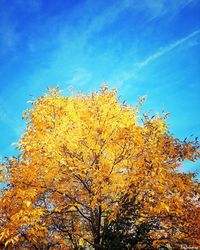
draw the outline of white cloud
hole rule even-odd
[[[178,13],[179,12],[184,8],[189,5],[195,4],[198,0],[156,0],[145,0],[141,1],[136,1],[138,2],[134,3],[134,7],[136,10],[145,11],[150,17],[150,19],[154,19],[154,18],[162,16],[166,14],[173,16],[173,15]]]
[[[159,48],[157,51],[149,56],[144,60],[135,64],[135,66],[139,68],[144,68],[142,67],[146,66],[152,62],[163,56],[169,52],[182,44],[188,40],[194,37],[199,34],[200,34],[200,29],[197,30],[191,33],[187,36],[176,41],[172,43],[167,46]]]
[[[85,69],[83,68],[80,68],[76,69],[73,73],[73,74],[72,78],[67,81],[67,84],[71,85],[82,86],[85,84],[87,84],[91,78],[91,77],[90,73]]]
[[[7,124],[11,124],[12,121],[11,120],[9,117],[8,113],[6,111],[4,101],[1,97],[0,99],[0,122],[3,122]]]
[[[6,108],[6,103],[4,99],[0,98],[0,123],[6,124],[8,127],[12,129],[12,133],[16,135],[16,136],[20,136],[22,130],[22,126],[21,125],[20,120],[15,120],[9,111],[8,110],[7,112],[8,108]],[[13,124],[17,125],[15,126],[17,127],[13,127]]]
[[[92,20],[86,32],[88,34],[98,31],[105,27],[105,25],[111,24],[115,21],[116,21],[120,14],[128,8],[129,8],[132,6],[132,2],[127,0],[122,0],[124,1],[117,1],[113,4],[110,6],[106,8],[97,16],[93,19]]]
[[[7,49],[12,49],[16,47],[20,42],[22,33],[19,28],[19,21],[17,17],[16,19],[16,15],[19,13],[16,11],[26,12],[24,13],[31,12],[37,12],[40,10],[41,6],[41,1],[32,0],[26,1],[28,0],[16,0],[11,3],[13,4],[5,4],[5,7],[0,8],[0,45],[4,46],[6,50],[2,51],[1,52],[1,53],[5,53]]]

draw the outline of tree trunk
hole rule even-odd
[[[95,216],[95,229],[94,242],[94,246],[95,250],[100,250],[102,249],[101,240],[101,222],[102,210],[100,205],[96,211]]]

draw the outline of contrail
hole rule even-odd
[[[138,68],[141,68],[148,65],[150,63],[154,61],[160,57],[164,56],[164,55],[172,50],[182,44],[186,41],[190,39],[200,33],[200,29],[198,29],[187,36],[174,42],[167,46],[162,48],[158,49],[158,51],[148,57],[143,61],[135,64]]]

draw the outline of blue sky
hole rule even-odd
[[[171,113],[169,120],[170,129],[176,137],[184,138],[193,134],[200,137],[200,27],[200,0],[103,0],[99,1],[89,0],[59,0],[55,1],[43,0],[14,0],[10,1],[0,0],[0,137],[1,141],[0,150],[1,157],[17,154],[11,144],[18,140],[24,129],[25,123],[21,118],[23,111],[30,106],[26,101],[36,98],[46,91],[46,87],[59,85],[65,91],[72,85],[78,90],[88,91],[97,90],[102,83],[107,82],[109,86],[119,89],[120,96],[130,104],[134,104],[138,96],[145,95],[149,96],[144,108],[153,112],[164,110]],[[186,170],[198,169],[199,163],[187,165]]]

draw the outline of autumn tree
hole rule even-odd
[[[161,246],[174,247],[178,245],[195,247],[200,245],[200,224],[199,183],[194,178],[194,174],[186,174],[179,171],[180,166],[185,159],[194,161],[199,157],[198,144],[197,140],[191,141],[181,141],[170,134],[166,121],[166,115],[158,116],[140,115],[142,98],[135,107],[129,106],[125,102],[121,103],[115,90],[108,90],[107,86],[103,86],[99,92],[95,92],[88,95],[78,94],[66,97],[57,89],[53,89],[32,103],[32,107],[25,112],[23,116],[27,121],[26,129],[17,146],[20,152],[17,158],[13,157],[8,158],[1,166],[2,182],[6,183],[6,187],[1,189],[0,204],[0,242],[3,249],[116,249],[109,239],[110,235],[116,235],[123,231],[125,236],[123,243],[124,249],[147,249],[151,246],[156,249]],[[120,222],[119,231],[117,228]]]

